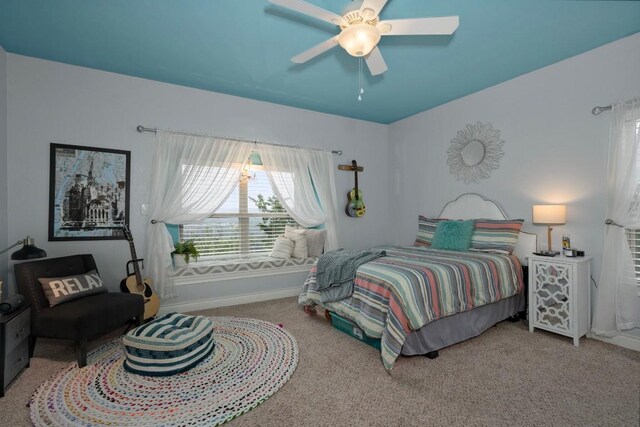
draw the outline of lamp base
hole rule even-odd
[[[553,257],[558,255],[561,253],[557,251],[541,250],[542,251],[534,252],[535,256],[536,255]]]
[[[541,251],[551,253],[555,252],[555,254],[551,256],[553,256],[559,254],[559,252],[552,251],[552,238],[551,238],[553,227],[552,229],[551,225],[548,225],[548,249],[547,251]]]
[[[14,311],[23,305],[24,301],[24,297],[20,294],[16,294],[9,297],[4,301],[0,305],[0,314],[6,314],[10,313]]]

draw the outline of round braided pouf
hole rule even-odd
[[[294,337],[286,331],[273,324],[255,319],[228,317],[212,317],[216,346],[214,352],[189,371],[166,377],[149,377],[129,373],[123,368],[124,348],[121,338],[114,339],[89,354],[87,367],[80,369],[73,363],[40,386],[30,399],[30,419],[37,426],[94,426],[103,425],[126,426],[216,426],[245,413],[263,402],[274,393],[290,378],[296,367],[298,359],[298,349]]]

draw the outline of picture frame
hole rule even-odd
[[[130,187],[130,151],[93,147],[50,143],[49,237],[49,241],[92,240],[110,240],[125,239],[122,228],[129,225]]]

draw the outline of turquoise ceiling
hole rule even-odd
[[[0,0],[0,44],[9,52],[134,76],[382,123],[390,123],[640,31],[640,1],[470,0],[390,0],[380,16],[384,19],[458,15],[461,23],[454,36],[384,37],[379,45],[390,70],[381,76],[372,77],[365,71],[363,101],[358,103],[358,61],[338,47],[302,65],[291,64],[290,58],[337,33],[337,27],[286,10],[259,0]],[[313,4],[340,13],[349,4],[349,0],[308,0]]]

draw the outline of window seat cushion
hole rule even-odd
[[[276,270],[282,268],[309,266],[309,268],[313,265],[317,258],[298,258],[280,259],[266,256],[264,257],[245,259],[231,259],[210,261],[206,261],[191,263],[183,267],[174,268],[174,277],[179,278],[183,278],[195,276],[236,273],[247,272],[257,270]]]

